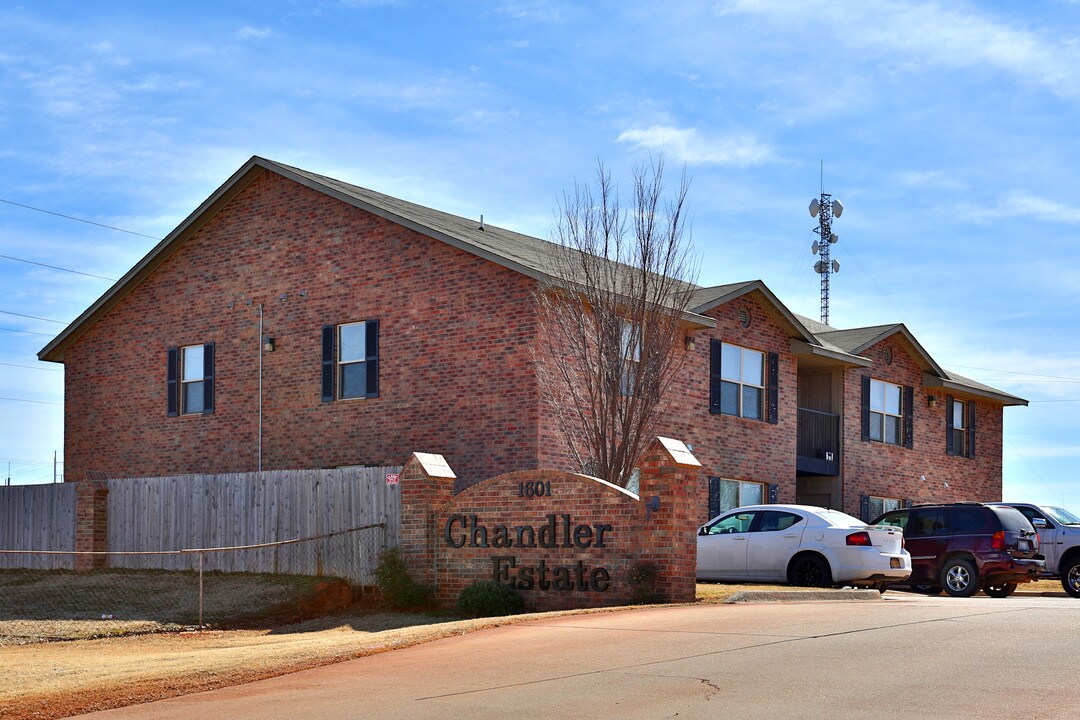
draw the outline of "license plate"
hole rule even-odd
[[[1023,550],[1030,550],[1030,541],[1025,539],[1018,539],[1018,549]]]
[[[901,562],[900,558],[890,558],[890,569],[897,569],[901,568]]]

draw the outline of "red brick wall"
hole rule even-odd
[[[901,335],[894,335],[861,354],[873,360],[873,367],[849,370],[845,375],[843,438],[844,511],[859,516],[861,494],[911,500],[915,502],[992,501],[1002,499],[1002,406],[985,402],[976,402],[976,445],[974,459],[946,454],[946,398],[948,390],[923,388],[922,369],[915,363],[916,351]],[[861,378],[867,375],[878,380],[914,387],[913,448],[861,440]],[[935,407],[928,406],[928,395],[937,398]],[[891,352],[891,365],[885,361]]]
[[[65,456],[68,480],[79,480],[91,469],[117,476],[144,476],[257,470],[258,459],[259,303],[264,304],[265,334],[276,338],[276,350],[263,355],[263,469],[401,464],[416,449],[444,454],[467,482],[537,463],[538,400],[531,368],[535,326],[529,299],[532,280],[268,172],[235,198],[134,291],[66,351]],[[380,398],[320,403],[321,326],[371,319],[380,320]],[[216,342],[216,412],[207,416],[166,417],[166,348]]]
[[[698,494],[699,501],[696,525],[708,520],[708,476],[779,485],[779,502],[795,502],[797,410],[797,364],[791,352],[790,335],[765,299],[756,291],[716,307],[706,314],[717,321],[717,328],[694,333],[696,343],[685,366],[681,381],[674,387],[669,407],[661,425],[660,434],[679,438],[692,445],[694,453],[703,466]],[[766,353],[775,352],[779,357],[779,381],[778,424],[709,412],[710,342],[713,338],[732,344]],[[739,319],[739,311],[749,312],[750,326],[744,328]]]
[[[75,551],[79,553],[102,552],[107,550],[107,500],[108,490],[103,483],[94,481],[84,481],[79,483],[76,490]],[[75,570],[88,570],[106,567],[106,555],[85,555],[75,555]]]
[[[413,459],[401,473],[403,511],[402,550],[418,583],[435,584],[439,604],[452,607],[463,589],[476,581],[515,583],[529,610],[540,610],[625,604],[634,600],[634,588],[628,579],[631,569],[639,562],[651,563],[659,572],[656,589],[662,602],[690,602],[694,596],[696,526],[685,521],[692,513],[695,470],[673,466],[669,458],[654,452],[642,469],[642,501],[655,496],[661,499],[655,512],[629,493],[595,479],[554,470],[532,470],[505,474],[471,486],[444,504],[444,493],[452,480],[428,478]],[[516,527],[532,526],[537,547],[522,547]],[[554,522],[557,547],[541,547],[541,530]],[[506,529],[511,545],[496,539],[499,527]],[[543,484],[543,493],[529,493],[527,484]],[[532,568],[531,588],[520,571]],[[443,491],[430,491],[431,483],[442,484]],[[571,547],[564,545],[568,526]],[[567,569],[561,579],[557,568]],[[556,580],[569,584],[560,589]]]

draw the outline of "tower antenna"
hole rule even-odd
[[[821,165],[821,188],[820,197],[812,200],[809,207],[810,216],[819,218],[819,226],[813,230],[820,236],[811,246],[812,253],[819,256],[813,267],[821,278],[820,311],[821,322],[827,325],[829,321],[830,281],[831,274],[839,272],[840,266],[839,260],[831,259],[831,246],[837,242],[839,238],[832,230],[832,220],[841,216],[844,208],[841,202],[823,191],[823,159]]]

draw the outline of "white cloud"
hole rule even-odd
[[[976,221],[985,221],[1008,217],[1028,217],[1043,221],[1067,224],[1080,224],[1080,207],[1068,205],[1020,191],[1014,191],[999,200],[996,206],[991,208],[982,208],[970,206],[961,208],[959,216]]]
[[[273,31],[266,27],[259,28],[248,26],[244,26],[237,31],[236,36],[239,40],[263,40],[274,36]]]
[[[495,9],[498,13],[515,19],[536,22],[558,24],[566,21],[569,13],[569,7],[563,3],[546,0],[511,0],[500,5]]]
[[[964,9],[972,6],[922,2],[894,2],[882,0],[867,0],[857,4],[827,2],[823,0],[803,1],[796,13],[786,0],[733,0],[719,6],[716,14],[727,15],[739,14],[761,16],[778,25],[805,25],[833,31],[829,41],[880,55],[896,69],[916,68],[918,63],[950,68],[986,67],[1010,73],[1022,82],[1040,84],[1061,97],[1080,98],[1080,77],[1074,71],[1080,63],[1080,47],[1069,37],[1058,37],[1005,24],[989,13]]]
[[[734,135],[722,137],[705,137],[694,128],[681,129],[676,127],[655,125],[647,128],[626,130],[617,137],[616,142],[625,142],[650,150],[661,150],[671,154],[674,158],[689,165],[724,165],[742,167],[764,164],[774,159],[773,149],[749,135]]]
[[[108,41],[102,41],[97,43],[90,46],[90,49],[96,52],[105,53],[111,52],[114,48],[113,44]]]

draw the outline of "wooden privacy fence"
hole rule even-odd
[[[76,491],[74,484],[46,484],[0,487],[0,549],[31,551],[70,551],[75,549],[75,525]],[[73,568],[74,558],[70,555],[0,555],[0,568],[25,568],[42,569]]]
[[[358,582],[370,582],[370,572],[384,547],[397,547],[400,530],[399,486],[386,484],[386,475],[401,470],[395,467],[356,467],[321,470],[303,470],[107,480],[107,550],[137,552],[246,546],[342,533],[331,538],[267,548],[206,554],[205,569],[232,572],[260,572],[343,576]],[[191,554],[158,556],[124,555],[108,556],[109,567],[197,570],[197,559]],[[358,532],[344,532],[371,524],[384,526]]]
[[[138,569],[197,570],[201,554],[205,571],[260,572],[344,577],[358,583],[371,583],[371,573],[383,549],[399,545],[401,512],[398,486],[387,484],[386,475],[399,473],[398,467],[352,467],[347,468],[101,480],[105,492],[101,509],[92,518],[104,520],[104,534],[93,542],[94,553],[78,556],[86,567],[105,567]],[[0,550],[20,552],[0,553],[0,568],[75,568],[77,524],[84,522],[78,511],[77,483],[0,488]],[[232,548],[221,552],[190,553],[179,550]],[[273,547],[246,548],[276,543]]]

